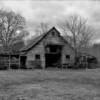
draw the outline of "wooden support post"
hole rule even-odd
[[[87,55],[85,59],[86,67],[86,71],[87,69],[88,66],[87,65],[88,62],[87,61]]]
[[[9,57],[9,62],[8,60],[9,66],[8,70],[9,68],[10,70],[11,62],[10,57],[11,59],[10,55],[8,55]]]
[[[19,62],[18,69],[20,69],[20,54],[19,57]]]

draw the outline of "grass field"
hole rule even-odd
[[[100,69],[88,69],[86,70],[31,70],[26,71],[20,70],[4,71],[0,71],[0,100],[100,100]]]

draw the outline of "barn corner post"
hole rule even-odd
[[[45,46],[45,41],[43,41],[43,52],[41,56],[42,56],[41,59],[41,65],[43,70],[45,70],[46,66],[46,62],[44,61],[46,61],[45,58],[45,51],[46,53],[45,49],[46,51]]]
[[[46,67],[45,66],[45,54],[43,52],[41,60],[41,66],[44,71]]]
[[[42,66],[42,69],[45,70],[45,61],[42,61],[42,65],[41,63]]]

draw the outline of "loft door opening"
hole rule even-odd
[[[46,68],[51,67],[55,68],[53,67],[59,67],[61,64],[61,52],[62,46],[60,45],[49,45],[45,47],[45,53],[46,51],[45,56],[45,60]]]

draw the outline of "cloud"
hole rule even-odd
[[[0,1],[2,2],[2,6],[5,8],[7,8],[11,9],[16,12],[20,13],[28,20],[32,19],[32,16],[29,16],[33,13],[33,9],[31,7],[31,1],[27,0],[20,0],[22,1],[17,0],[11,1],[13,0],[3,0],[5,1]]]
[[[100,27],[99,29],[100,23],[100,8],[99,4],[100,6],[100,1],[96,0],[70,0],[70,1],[68,0],[64,1],[66,0],[59,1],[61,0],[47,0],[49,1],[44,0],[40,1],[41,0],[19,0],[21,1],[17,0],[4,0],[0,1],[0,7],[3,8],[11,9],[16,12],[21,13],[26,19],[28,28],[31,33],[33,32],[34,34],[34,28],[35,24],[39,23],[40,22],[46,22],[46,21],[51,24],[52,23],[54,25],[58,22],[66,18],[67,15],[72,14],[78,14],[85,18],[87,18],[90,24],[91,24],[97,29],[97,33],[95,35],[95,40],[100,38],[99,31],[100,33]]]

